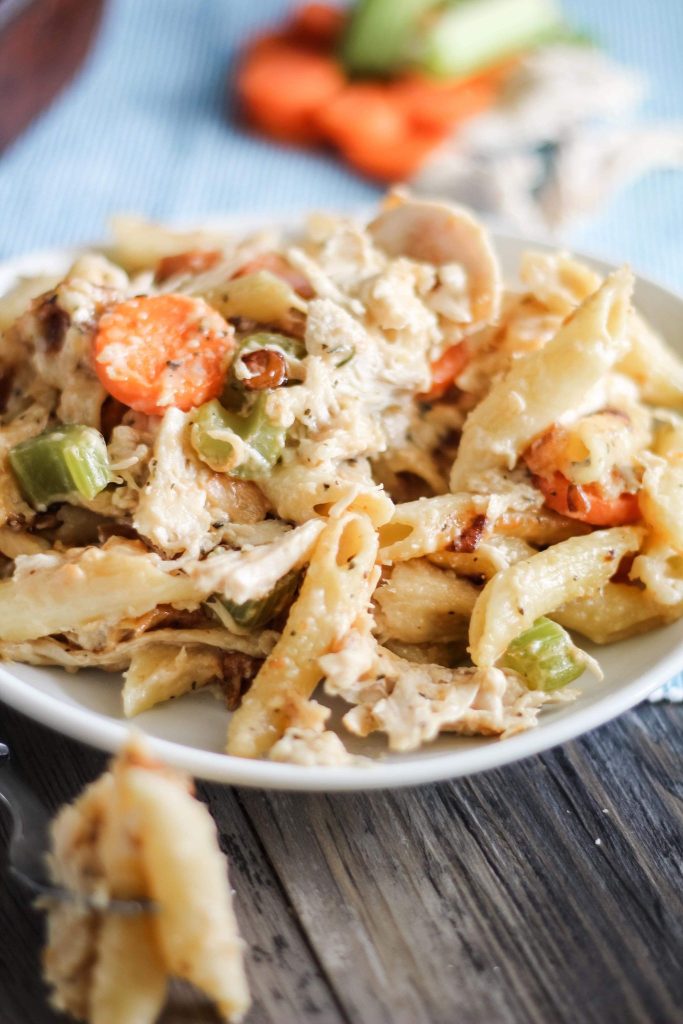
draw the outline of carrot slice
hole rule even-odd
[[[433,401],[443,396],[453,384],[455,380],[464,369],[469,360],[469,353],[467,345],[464,341],[450,347],[431,365],[432,383],[429,391],[418,396],[421,400]]]
[[[302,142],[313,142],[318,140],[320,133],[312,116],[342,89],[345,80],[341,69],[332,57],[285,40],[249,50],[237,74],[237,89],[248,120],[255,126],[281,141]]]
[[[351,143],[341,148],[342,154],[351,165],[367,177],[384,183],[401,182],[414,176],[438,143],[444,138],[443,134],[436,135],[432,132],[413,132],[405,135],[395,147],[376,148],[372,146],[368,146],[366,142]]]
[[[302,40],[311,44],[332,48],[339,38],[347,22],[347,13],[342,8],[324,3],[313,3],[305,4],[295,10],[291,21],[288,27],[291,34]]]
[[[249,261],[237,270],[231,277],[236,278],[262,270],[267,270],[288,283],[298,294],[307,299],[314,297],[315,293],[311,283],[305,275],[289,264],[283,256],[276,252],[266,252]]]
[[[173,293],[163,295],[138,297],[116,305],[101,317],[94,341],[94,367],[103,386],[109,394],[131,408],[150,415],[160,415],[170,406],[186,411],[218,396],[235,346],[233,330],[220,315],[203,300]]]
[[[443,136],[441,132],[418,130],[411,125],[404,111],[394,102],[390,89],[382,84],[359,84],[348,85],[328,104],[317,112],[316,119],[322,134],[339,148],[349,163],[368,176],[384,181],[400,180],[413,174]]]
[[[316,113],[316,122],[324,136],[344,150],[354,147],[380,148],[395,145],[404,140],[408,130],[408,122],[403,112],[393,103],[387,87],[379,84],[359,84],[348,85]]]
[[[641,517],[637,493],[625,492],[613,497],[606,497],[598,484],[580,485],[572,484],[561,472],[556,472],[550,477],[533,477],[534,483],[542,492],[546,506],[564,516],[598,527],[607,527],[627,525],[638,521]]]
[[[494,102],[498,92],[498,85],[492,80],[487,80],[484,76],[453,81],[445,83],[417,76],[410,76],[396,82],[392,88],[393,100],[415,126],[430,129],[450,129],[456,124],[485,110]]]
[[[164,257],[160,259],[157,265],[154,279],[156,283],[161,283],[178,274],[185,273],[194,275],[202,273],[216,265],[220,261],[222,254],[217,250],[211,250],[194,249],[188,251]]]

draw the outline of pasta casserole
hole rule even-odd
[[[367,225],[345,217],[317,213],[296,231],[264,230],[239,239],[216,232],[177,233],[130,218],[117,220],[111,250],[81,254],[62,279],[23,280],[0,302],[2,409],[0,432],[0,655],[26,663],[123,672],[122,707],[128,717],[198,688],[210,687],[227,703],[227,753],[314,765],[357,763],[358,738],[383,733],[388,751],[413,751],[442,733],[504,737],[534,726],[544,705],[573,697],[567,685],[597,665],[571,637],[608,644],[679,618],[683,603],[683,366],[632,305],[633,274],[625,266],[604,278],[563,252],[528,251],[520,263],[521,288],[504,287],[496,254],[485,229],[464,209],[393,193]],[[330,728],[330,705],[342,709],[339,728]]]

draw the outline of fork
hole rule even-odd
[[[153,910],[155,905],[149,901],[116,899],[107,901],[84,893],[77,893],[54,884],[48,875],[46,855],[50,845],[49,838],[50,817],[36,795],[24,781],[11,763],[9,747],[0,741],[0,799],[10,811],[12,826],[8,848],[9,873],[23,889],[35,897],[64,902],[73,902],[85,908],[100,911],[112,911],[123,914],[136,914]]]

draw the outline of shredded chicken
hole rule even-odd
[[[550,699],[547,693],[528,690],[514,673],[493,669],[462,668],[449,669],[442,666],[409,662],[376,644],[371,638],[352,632],[340,651],[321,658],[321,665],[326,674],[325,689],[330,695],[339,696],[355,705],[343,718],[344,725],[355,735],[364,736],[376,731],[386,732],[390,749],[396,751],[413,750],[432,740],[441,732],[454,732],[464,735],[494,735],[504,738],[535,725],[540,707]]]

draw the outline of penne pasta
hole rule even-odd
[[[194,605],[197,601],[198,587],[186,575],[165,573],[156,556],[149,553],[138,543],[115,540],[103,548],[74,549],[64,554],[43,554],[19,557],[14,577],[0,583],[0,642],[14,643],[74,630],[99,621],[138,617],[162,604]],[[64,593],[69,595],[68,602],[64,601]]]
[[[641,456],[645,466],[639,500],[644,520],[650,529],[656,542],[667,545],[683,556],[683,450],[669,455],[668,460],[651,454]]]
[[[62,809],[52,825],[51,873],[54,881],[74,894],[97,900],[101,908],[96,910],[74,900],[48,904],[48,944],[45,956],[47,982],[51,985],[53,1005],[93,1024],[154,1024],[165,1001],[168,977],[185,977],[213,999],[224,1020],[238,1024],[250,1003],[242,956],[242,945],[237,929],[223,855],[219,849],[215,826],[205,806],[192,797],[191,781],[152,760],[140,740],[133,737],[113,763],[111,770],[92,783],[76,801]],[[131,915],[107,909],[109,899],[155,901],[155,911]]]
[[[614,643],[651,629],[677,616],[677,610],[656,604],[641,588],[629,584],[608,582],[603,587],[588,595],[565,605],[553,612],[551,617],[567,628],[579,633],[595,643],[602,644]]]
[[[378,632],[384,639],[394,639],[411,644],[460,639],[466,634],[466,625],[478,595],[478,589],[470,582],[459,578],[450,571],[437,568],[425,559],[417,559],[396,564],[390,577],[375,593],[374,598],[377,605],[375,620]]]
[[[152,643],[134,654],[125,673],[122,694],[123,709],[126,717],[132,717],[163,701],[172,699],[222,677],[223,661],[220,650],[199,646],[176,647]]]
[[[615,573],[623,556],[639,549],[644,531],[633,527],[617,527],[566,540],[515,564],[495,575],[483,589],[473,609],[469,630],[470,653],[475,666],[493,666],[511,642],[540,617],[553,612],[562,606],[601,588]]]
[[[379,532],[380,542],[379,557],[381,562],[388,564],[417,558],[445,548],[460,539],[469,531],[465,544],[474,548],[484,532],[491,528],[505,504],[502,499],[458,494],[438,496],[430,499],[424,498],[397,506],[391,519]]]
[[[348,513],[326,526],[312,555],[299,597],[289,615],[281,638],[267,659],[229,724],[227,752],[248,758],[264,755],[294,722],[298,702],[308,699],[323,676],[318,660],[339,643],[358,617],[365,613],[377,580],[374,567],[377,553],[377,536],[369,520],[358,514]]]
[[[643,399],[651,404],[683,410],[683,366],[680,360],[668,347],[664,341],[646,322],[637,312],[633,311],[630,318],[629,329],[629,347],[616,368],[633,379],[637,384]]]
[[[442,550],[429,555],[429,561],[442,568],[450,569],[460,576],[488,579],[503,569],[536,553],[536,549],[520,538],[496,534],[479,544],[474,552],[462,552],[447,550]]]
[[[516,362],[505,377],[497,383],[468,417],[451,474],[450,487],[453,492],[478,490],[478,482],[487,471],[511,469],[532,439],[567,413],[581,406],[589,390],[600,381],[625,353],[627,346],[627,323],[633,279],[631,272],[624,268],[611,275],[601,287],[582,304],[548,344]]]
[[[186,979],[211,997],[225,1021],[240,1021],[251,1003],[243,963],[243,944],[238,932],[224,858],[219,848],[216,828],[205,806],[197,801],[174,780],[133,765],[126,774],[123,784],[125,800],[138,814],[140,858],[147,882],[149,896],[159,907],[152,921],[157,944],[169,974]]]

